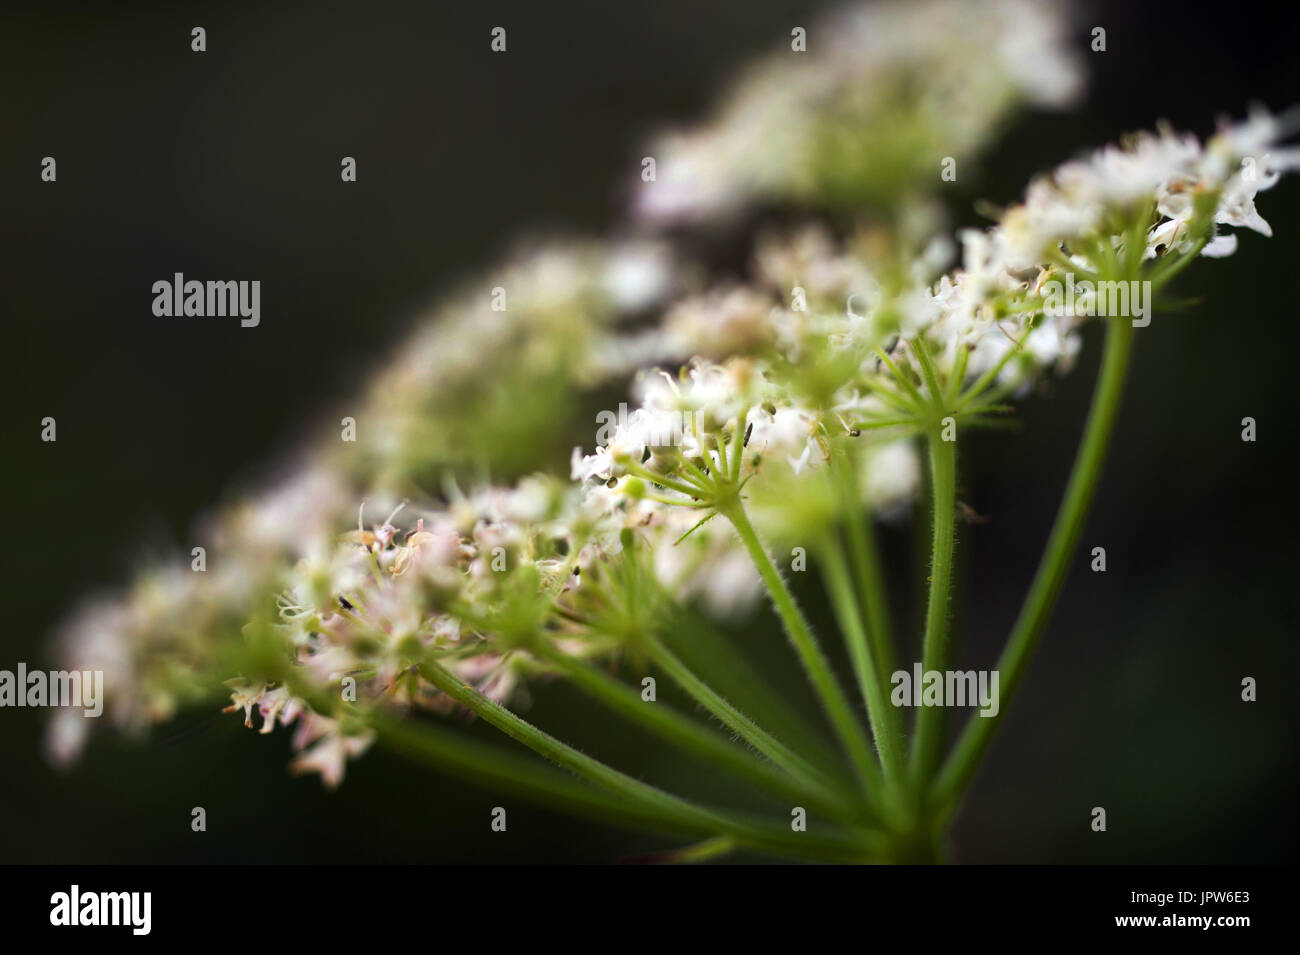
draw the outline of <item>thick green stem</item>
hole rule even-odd
[[[922,655],[922,673],[944,672],[948,665],[948,615],[955,526],[955,441],[945,440],[941,428],[931,428],[927,438],[929,456],[933,510],[933,527],[929,592]],[[911,763],[911,776],[918,790],[926,786],[939,761],[941,752],[945,707],[922,705],[918,711]]]
[[[886,783],[892,788],[902,781],[902,760],[896,746],[895,714],[888,700],[874,662],[873,653],[857,602],[843,547],[833,534],[829,534],[822,548],[822,561],[826,574],[825,580],[868,712]]]
[[[1108,320],[1101,368],[1084,432],[1067,488],[1030,590],[998,665],[1000,680],[1000,707],[997,717],[972,717],[938,777],[931,801],[941,815],[950,815],[971,780],[1005,714],[1061,591],[1093,498],[1118,413],[1131,358],[1134,331],[1129,318],[1118,317]]]
[[[719,509],[732,523],[758,571],[795,650],[832,724],[851,759],[864,791],[876,807],[880,808],[880,771],[866,735],[807,622],[749,520],[738,498],[724,503]]]
[[[762,820],[753,820],[703,807],[630,777],[556,739],[465,684],[436,662],[426,660],[419,665],[420,674],[432,684],[493,726],[547,758],[673,824],[703,835],[730,835],[743,845],[784,854],[839,854],[841,858],[864,858],[880,849],[879,837],[863,831],[829,834],[796,833]]]
[[[613,710],[638,723],[657,735],[798,803],[806,802],[839,821],[852,820],[856,814],[851,804],[816,780],[797,770],[792,772],[764,760],[754,753],[660,703],[645,701],[636,690],[585,662],[561,652],[543,639],[530,649],[547,662],[562,670],[579,688]]]
[[[827,777],[817,768],[766,731],[702,680],[663,644],[656,640],[648,643],[649,658],[700,706],[774,764],[807,786],[815,786],[825,798],[831,798],[842,806],[843,794],[841,787]]]

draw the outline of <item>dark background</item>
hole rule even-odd
[[[4,620],[0,667],[52,665],[48,634],[85,593],[126,582],[145,554],[183,548],[194,518],[283,457],[326,406],[351,396],[432,301],[531,232],[604,233],[622,219],[620,184],[636,173],[645,135],[661,124],[701,117],[738,66],[814,20],[805,2],[677,1],[629,6],[569,0],[560,4],[9,5],[0,21],[0,205],[4,358]],[[1015,709],[977,782],[955,834],[957,858],[972,861],[1260,862],[1290,860],[1295,846],[1297,678],[1292,379],[1297,340],[1294,287],[1300,238],[1300,183],[1286,181],[1259,202],[1277,237],[1243,236],[1237,256],[1193,269],[1181,289],[1206,303],[1143,329],[1119,433],[1076,567]],[[231,716],[189,713],[141,745],[103,733],[72,773],[54,774],[39,755],[42,713],[0,712],[0,862],[611,860],[666,845],[531,808],[371,750],[335,794],[286,774],[287,734],[259,739]],[[1083,8],[1075,33],[1091,74],[1087,101],[1076,113],[1025,116],[952,193],[958,223],[976,225],[972,200],[1012,201],[1033,172],[1162,117],[1200,134],[1257,100],[1277,110],[1300,102],[1295,6],[1108,3]],[[961,496],[991,522],[961,528],[960,648],[964,665],[990,667],[1033,571],[1072,457],[1098,356],[1095,328],[1076,372],[1024,406],[1018,434],[981,434],[962,448]],[[566,686],[541,687],[531,717],[555,733],[648,779],[702,792],[711,782],[632,728],[592,714]],[[149,285],[175,272],[263,281],[263,324],[155,320]],[[761,608],[743,630],[748,655],[807,707],[779,634]],[[886,534],[902,621],[917,620],[911,527]],[[337,179],[340,156],[357,156],[360,182],[344,187]],[[488,832],[488,809],[509,806],[509,836]],[[1110,573],[1089,573],[1086,552],[1105,545]],[[489,53],[489,29],[508,27],[509,53]],[[828,625],[812,580],[801,595],[815,619]],[[1107,28],[1108,52],[1086,52],[1093,25]],[[209,832],[190,833],[190,807],[207,807]],[[1240,679],[1259,679],[1259,703],[1240,703]],[[1089,809],[1107,807],[1109,832],[1089,831]],[[58,159],[58,184],[38,181],[44,155]],[[207,27],[208,53],[190,52],[189,29]],[[38,440],[43,416],[58,418],[58,443]],[[1238,439],[1244,415],[1260,422],[1255,445]]]

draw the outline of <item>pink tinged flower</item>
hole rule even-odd
[[[290,695],[287,687],[281,687],[263,694],[258,704],[258,709],[263,721],[260,733],[265,734],[272,732],[278,718],[281,725],[287,726],[299,717],[302,710],[302,701]]]
[[[459,643],[461,638],[460,622],[458,618],[444,614],[435,619],[433,626],[433,639],[436,644]]]
[[[497,668],[489,677],[478,684],[477,689],[482,695],[502,705],[508,702],[518,684],[518,677],[513,667],[502,665]]]
[[[290,771],[296,774],[319,773],[326,788],[335,789],[344,777],[346,762],[349,758],[357,758],[370,746],[376,736],[372,730],[358,735],[344,735],[336,729],[329,732],[308,750],[295,758],[290,765]]]
[[[231,693],[232,704],[224,708],[222,713],[230,713],[242,709],[245,716],[245,725],[248,729],[253,727],[252,716],[252,709],[259,704],[265,688],[264,684],[253,685],[235,688]]]

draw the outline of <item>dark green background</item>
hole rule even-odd
[[[184,548],[193,518],[281,459],[321,410],[351,396],[431,301],[530,232],[602,232],[620,221],[620,191],[651,128],[701,115],[737,66],[812,20],[807,3],[609,3],[556,4],[64,5],[10,6],[0,20],[0,222],[3,228],[4,628],[0,667],[53,664],[46,638],[82,595],[124,582],[146,554]],[[1283,861],[1295,844],[1297,701],[1295,542],[1292,461],[1300,182],[1285,182],[1259,202],[1277,237],[1243,236],[1237,256],[1195,268],[1181,289],[1207,302],[1142,330],[1128,399],[1084,547],[1106,546],[1110,573],[1091,575],[1082,552],[1026,685],[955,831],[957,858],[972,861]],[[286,774],[287,735],[259,739],[232,717],[190,713],[140,746],[105,734],[71,774],[55,775],[39,757],[40,713],[0,711],[0,862],[255,861],[597,861],[626,858],[667,844],[550,814],[371,751],[336,794]],[[1300,103],[1297,14],[1270,4],[1110,4],[1086,7],[1074,32],[1091,72],[1090,95],[1080,112],[1025,117],[979,166],[965,162],[951,200],[961,224],[976,224],[972,200],[1012,201],[1033,172],[1162,117],[1205,135],[1217,114]],[[961,497],[991,522],[960,528],[959,642],[964,665],[990,667],[1030,578],[1071,459],[1098,354],[1094,328],[1077,372],[1024,406],[1020,433],[978,435],[962,448]],[[700,793],[718,784],[709,775],[556,685],[539,688],[531,715],[539,724],[645,778]],[[262,327],[154,320],[148,286],[175,271],[263,280]],[[735,628],[747,654],[811,710],[778,631],[764,610]],[[904,526],[886,536],[901,618],[916,632],[914,529]],[[742,234],[717,237],[708,250],[721,263],[742,261]],[[830,624],[810,574],[800,595],[817,623]],[[339,156],[358,156],[360,182],[339,186]],[[510,808],[508,836],[488,831],[490,806]],[[488,29],[508,26],[510,53],[490,55]],[[58,185],[37,181],[43,155],[58,158]],[[1086,53],[1093,25],[1108,29],[1108,52]],[[207,807],[209,832],[190,833],[190,807]],[[207,27],[209,52],[189,52],[191,26]],[[1238,701],[1244,675],[1259,679],[1259,703]],[[58,418],[58,444],[39,442],[39,420]],[[1089,832],[1089,810],[1107,807],[1109,832]],[[1260,422],[1257,444],[1238,440],[1244,415]]]

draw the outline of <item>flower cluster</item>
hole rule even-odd
[[[144,573],[126,595],[90,606],[68,626],[63,645],[70,666],[104,670],[113,720],[124,729],[143,728],[221,686],[250,727],[294,726],[295,766],[335,785],[374,737],[364,718],[371,706],[455,709],[454,686],[470,687],[493,702],[522,704],[530,681],[593,661],[642,658],[671,607],[697,603],[726,615],[761,594],[760,574],[734,531],[743,511],[773,543],[817,542],[841,521],[847,505],[886,516],[907,506],[921,482],[915,435],[994,423],[1047,372],[1069,370],[1088,311],[1047,309],[1047,288],[1059,278],[1148,283],[1156,295],[1192,259],[1232,253],[1238,227],[1269,234],[1254,199],[1300,162],[1300,152],[1279,145],[1296,124],[1260,111],[1202,143],[1164,128],[1065,164],[1041,179],[989,229],[960,234],[960,267],[944,273],[953,246],[921,203],[841,237],[818,226],[759,241],[749,281],[721,283],[678,299],[647,329],[625,322],[661,306],[684,282],[659,244],[578,245],[532,252],[451,302],[376,376],[358,417],[374,435],[359,454],[324,442],[281,484],[219,512],[203,533],[216,557],[211,570],[165,569]],[[969,4],[930,1],[943,9],[939,30],[913,32],[903,5],[876,5],[826,35],[819,64],[762,67],[708,129],[670,139],[643,213],[655,218],[714,214],[757,196],[828,200],[842,181],[870,182],[884,194],[924,192],[916,167],[882,162],[877,141],[901,143],[907,157],[974,150],[1017,99],[1062,104],[1079,85],[1046,3]],[[588,389],[634,370],[633,406],[593,449],[575,448],[566,473],[533,474],[513,484],[458,486],[456,471],[489,460],[498,476],[532,473]],[[60,717],[49,736],[55,758],[75,756],[86,724]],[[865,175],[865,167],[893,170],[881,180]],[[366,527],[365,509],[388,518]]]
[[[1058,6],[1036,0],[973,3],[968,0],[925,0],[921,2],[869,4],[845,10],[809,27],[805,37],[808,53],[798,53],[797,42],[754,66],[721,104],[717,117],[694,129],[664,133],[648,150],[658,160],[655,186],[638,192],[637,214],[645,221],[658,224],[711,220],[731,214],[750,203],[792,201],[807,204],[846,204],[863,200],[884,206],[929,193],[938,156],[973,157],[1008,116],[1022,104],[1057,109],[1073,103],[1083,84],[1078,58],[1066,43],[1065,25]]]
[[[488,464],[498,473],[520,475],[534,469],[579,394],[636,367],[640,357],[624,322],[654,307],[673,291],[677,279],[671,256],[661,243],[628,240],[610,243],[572,242],[526,248],[500,268],[483,276],[435,310],[429,321],[397,349],[392,361],[375,376],[355,417],[366,424],[357,454],[334,454],[333,466],[347,470],[370,487],[395,489],[437,482],[446,470]],[[546,401],[522,405],[516,398],[521,393],[545,394]],[[483,374],[485,356],[492,357],[493,374]]]

